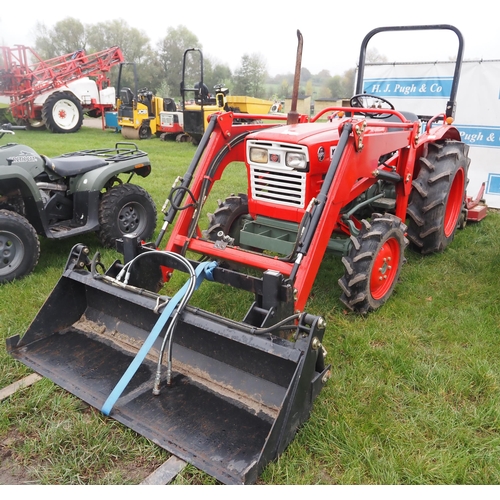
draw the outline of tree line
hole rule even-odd
[[[203,45],[196,35],[182,25],[167,28],[165,36],[154,44],[144,32],[130,26],[122,19],[85,25],[78,19],[68,17],[49,27],[42,23],[37,23],[35,30],[35,50],[41,58],[45,60],[82,49],[89,53],[97,52],[117,45],[123,52],[126,61],[135,63],[137,70],[138,88],[146,88],[163,97],[171,97],[177,99],[180,95],[180,85],[182,78],[183,55],[186,49],[199,48],[202,54]],[[209,89],[213,89],[216,85],[223,85],[229,89],[231,94],[270,99],[285,99],[291,95],[294,77],[293,73],[270,76],[266,62],[260,54],[248,54],[244,53],[235,72],[231,71],[229,65],[203,55],[203,80]],[[347,70],[344,74],[332,76],[326,69],[314,75],[306,68],[302,68],[300,82],[300,94],[313,96],[318,99],[339,99],[351,96],[354,85],[355,68]],[[199,55],[193,54],[187,59],[186,70],[186,80],[190,79],[194,82],[199,79],[200,69]],[[117,69],[113,68],[111,78],[117,78]],[[128,79],[131,80],[131,70],[128,70]]]

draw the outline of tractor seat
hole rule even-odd
[[[61,177],[69,177],[82,174],[107,165],[108,163],[102,158],[95,156],[72,156],[51,158],[41,155],[43,158],[47,167]]]
[[[410,112],[402,111],[397,110],[408,120],[406,121],[414,122],[419,120],[418,116],[414,113]],[[402,121],[395,115],[390,114],[387,118],[383,118],[382,122],[383,121],[390,122],[396,122],[398,123]],[[404,129],[392,128],[391,127],[390,131],[400,131]]]

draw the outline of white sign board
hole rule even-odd
[[[483,182],[486,182],[485,197],[487,205],[494,208],[500,208],[500,60],[489,60],[485,61],[463,61],[456,103],[455,125],[461,133],[462,141],[470,146],[469,155],[471,161],[467,194],[473,197],[477,195]],[[447,102],[450,94],[455,63],[451,62],[429,62],[427,63],[402,63],[367,65],[365,69],[363,91],[386,98],[400,111],[410,111],[420,115],[433,116],[445,112]]]

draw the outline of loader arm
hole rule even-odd
[[[409,148],[414,153],[408,153],[408,145],[416,130],[414,124],[404,124],[404,131],[386,132],[382,130],[380,124],[370,124],[365,134],[358,134],[359,124],[347,122],[343,127],[339,142],[320,193],[311,215],[312,222],[303,238],[304,246],[300,249],[291,274],[294,286],[297,291],[295,309],[300,311],[304,309],[327,247],[331,234],[339,222],[342,209],[357,196],[358,179],[365,179],[361,189],[366,190],[367,184],[375,183],[380,173],[378,159],[386,153],[394,151],[405,151],[400,157],[397,170],[389,172],[398,176],[397,186],[402,192],[406,191],[404,208],[405,212],[409,191],[404,185],[411,185],[413,161],[408,161],[415,157],[414,147]]]
[[[332,233],[339,221],[342,209],[358,195],[360,177],[367,180],[361,185],[363,190],[376,181],[384,167],[379,165],[378,158],[389,152],[400,151],[397,168],[386,169],[398,180],[398,188],[407,200],[411,183],[415,146],[409,148],[407,144],[415,144],[418,127],[417,123],[400,123],[388,126],[375,120],[344,119],[339,126],[342,130],[341,137],[319,195],[312,210],[311,220],[294,261],[288,262],[276,257],[245,250],[239,247],[228,246],[223,248],[213,242],[200,237],[200,231],[192,227],[200,208],[190,198],[186,202],[186,208],[180,212],[165,250],[184,254],[189,251],[216,259],[233,262],[263,271],[272,270],[280,273],[292,283],[295,290],[294,310],[303,311]],[[215,181],[219,180],[225,167],[233,161],[245,161],[244,139],[247,134],[271,125],[232,125],[233,114],[217,114],[215,127],[199,161],[190,190],[197,203],[205,199]],[[407,210],[403,203],[400,211]]]

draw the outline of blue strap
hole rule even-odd
[[[109,415],[114,405],[123,392],[158,337],[178,304],[187,291],[189,284],[188,280],[184,285],[170,300],[157,321],[149,335],[131,363],[105,402],[101,410],[105,415]],[[212,280],[212,270],[218,265],[214,262],[206,262],[198,265],[195,271],[196,277],[196,282],[195,289],[198,289],[205,277],[206,278]]]

